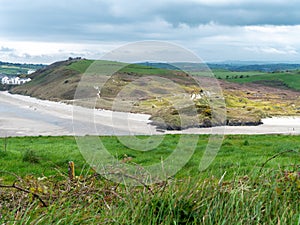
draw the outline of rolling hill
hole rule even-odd
[[[62,101],[73,104],[75,99],[81,99],[80,104],[84,106],[121,111],[127,111],[151,114],[153,123],[160,128],[171,129],[182,129],[190,127],[205,127],[223,125],[258,125],[263,117],[278,115],[300,115],[299,93],[297,89],[297,82],[300,78],[297,74],[275,73],[266,73],[254,71],[240,72],[238,76],[233,72],[226,70],[215,70],[217,81],[207,76],[201,71],[192,71],[193,78],[186,73],[162,64],[158,66],[146,64],[126,64],[118,62],[102,61],[96,61],[77,58],[55,63],[39,70],[30,76],[32,81],[24,85],[12,88],[11,92],[54,101]],[[226,98],[222,104],[222,92]],[[223,114],[227,114],[227,120],[224,119]],[[284,79],[278,84],[277,79]],[[193,93],[195,98],[191,100]],[[186,104],[192,101],[193,104]],[[266,80],[270,82],[262,82]]]

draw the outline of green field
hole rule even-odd
[[[68,68],[79,72],[82,73],[84,73],[88,68],[94,61],[92,60],[82,60],[75,63],[72,63],[72,64],[68,66]]]
[[[216,78],[224,79],[230,82],[242,83],[261,82],[264,84],[271,86],[277,87],[278,85],[282,86],[282,85],[295,90],[300,90],[300,75],[299,71],[282,72],[278,72],[268,73],[252,71],[248,72],[235,72],[224,70],[214,70],[213,72]]]
[[[300,156],[299,152],[300,136],[270,135],[234,135],[226,136],[216,158],[207,170],[200,172],[198,169],[200,160],[206,147],[208,135],[201,135],[194,153],[190,160],[179,172],[175,177],[170,177],[167,182],[162,182],[155,185],[143,185],[139,187],[129,187],[111,182],[95,175],[83,159],[77,147],[75,137],[30,137],[4,138],[0,139],[0,186],[7,186],[0,188],[0,222],[6,224],[148,224],[279,224],[299,224],[300,218],[300,177],[298,173],[300,168]],[[135,151],[123,146],[116,137],[101,137],[101,140],[107,149],[120,160],[129,159],[127,164],[144,166],[159,162],[169,156],[176,146],[180,135],[167,135],[159,146],[155,149],[147,152]],[[74,161],[76,169],[76,177],[71,182],[68,178],[68,161]],[[148,138],[144,136],[139,138]]]
[[[237,71],[231,71],[224,69],[213,69],[212,72],[216,78],[227,79],[234,79],[235,77],[240,78],[241,76],[243,77],[252,76],[261,75],[265,75],[268,73],[256,71],[247,71],[243,72]]]
[[[52,175],[58,172],[54,169],[60,169],[67,172],[68,161],[74,161],[77,166],[77,173],[79,173],[84,166],[84,160],[80,153],[73,137],[20,137],[18,138],[7,138],[7,151],[1,151],[0,160],[1,170],[8,171],[24,176],[30,174],[35,176]],[[263,162],[273,155],[286,150],[298,150],[300,143],[300,136],[286,136],[276,135],[272,136],[258,135],[243,136],[239,135],[237,136],[227,136],[215,160],[208,170],[216,176],[220,176],[227,170],[227,178],[230,179],[238,169],[239,172],[247,174],[261,166]],[[107,149],[120,160],[126,155],[132,158],[132,163],[136,163],[143,166],[150,165],[168,157],[175,148],[178,142],[179,135],[167,135],[161,144],[155,149],[150,151],[144,152],[132,150],[121,144],[117,137],[101,137],[101,140]],[[177,177],[195,176],[199,175],[198,169],[200,160],[207,144],[208,136],[204,135],[199,137],[198,145],[193,156],[189,162],[177,175]],[[300,156],[294,153],[290,153],[272,161],[266,167],[273,168],[278,165],[285,166],[296,164],[300,161]],[[39,163],[24,162],[22,159],[27,151],[32,151],[37,156]],[[0,146],[4,144],[4,139],[0,139]],[[207,176],[207,171],[202,174]]]
[[[296,90],[300,90],[300,73],[272,73],[274,74],[269,74],[252,76],[241,79],[233,79],[234,82],[244,83],[248,82],[267,81],[279,81],[286,85],[289,88]]]
[[[0,72],[1,74],[12,75],[23,74],[27,74],[28,69],[14,66],[0,66]]]
[[[16,76],[19,75],[27,75],[28,71],[31,70],[37,70],[44,67],[43,65],[39,65],[25,64],[13,64],[1,65],[1,61],[0,64],[0,74]]]
[[[99,60],[95,61],[91,60],[82,60],[71,64],[71,65],[67,66],[67,68],[74,70],[81,73],[95,71],[95,72],[99,72],[98,68],[101,67],[101,71],[106,71],[104,70],[108,69],[111,71],[116,70],[113,72],[122,73],[128,73],[140,75],[167,75],[171,72],[169,70],[142,65],[136,64],[130,64],[112,61]]]

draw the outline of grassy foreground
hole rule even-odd
[[[300,224],[300,218],[300,172],[299,136],[263,135],[242,135],[226,136],[222,146],[216,158],[207,170],[202,172],[198,171],[199,162],[206,147],[208,136],[204,135],[199,138],[198,145],[192,158],[178,174],[167,181],[152,185],[146,185],[139,187],[130,187],[113,183],[99,176],[85,164],[73,137],[32,137],[0,139],[0,215],[0,224],[10,224],[188,224]],[[123,146],[116,137],[101,137],[102,142],[111,153],[121,160],[131,159],[127,163],[143,165],[149,165],[167,157],[175,147],[179,139],[179,135],[167,135],[161,144],[154,150],[147,152],[133,151]],[[77,177],[70,181],[67,174],[69,160],[75,161]]]

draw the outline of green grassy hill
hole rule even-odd
[[[200,88],[196,81],[183,71],[155,67],[142,64],[132,64],[128,65],[124,63],[107,61],[96,61],[77,58],[55,63],[31,75],[32,81],[24,85],[13,88],[11,92],[35,97],[43,99],[73,103],[75,94],[85,101],[85,106],[100,108],[151,114],[155,125],[161,128],[176,129],[198,126],[209,126],[225,124],[232,125],[256,125],[260,123],[261,118],[276,115],[298,115],[300,111],[299,97],[300,83],[300,75],[297,71],[280,73],[268,73],[251,71],[243,72],[234,72],[218,69],[213,71],[219,82],[224,94],[227,111],[227,120],[222,122],[218,115],[212,120],[211,99],[205,94],[199,99],[193,99],[195,108],[185,104],[193,93],[205,93],[208,88],[204,85],[210,83],[211,78],[205,77],[202,72],[190,72],[204,86]],[[215,111],[224,113],[225,105],[218,104]],[[191,118],[193,109],[198,113],[198,118]],[[97,98],[98,86],[101,90],[101,98]],[[116,98],[118,102],[116,109],[115,106]],[[160,122],[162,118],[165,123]]]

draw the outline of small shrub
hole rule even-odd
[[[212,112],[210,108],[206,108],[208,109],[205,109],[203,113],[205,117],[206,116],[211,116],[212,114]]]
[[[245,140],[243,144],[245,146],[249,146],[250,145],[248,140]]]
[[[3,157],[4,157],[8,155],[6,151],[1,151],[0,149],[0,158]]]
[[[23,162],[38,163],[39,163],[40,159],[37,155],[33,150],[28,150],[24,153],[23,158]]]

